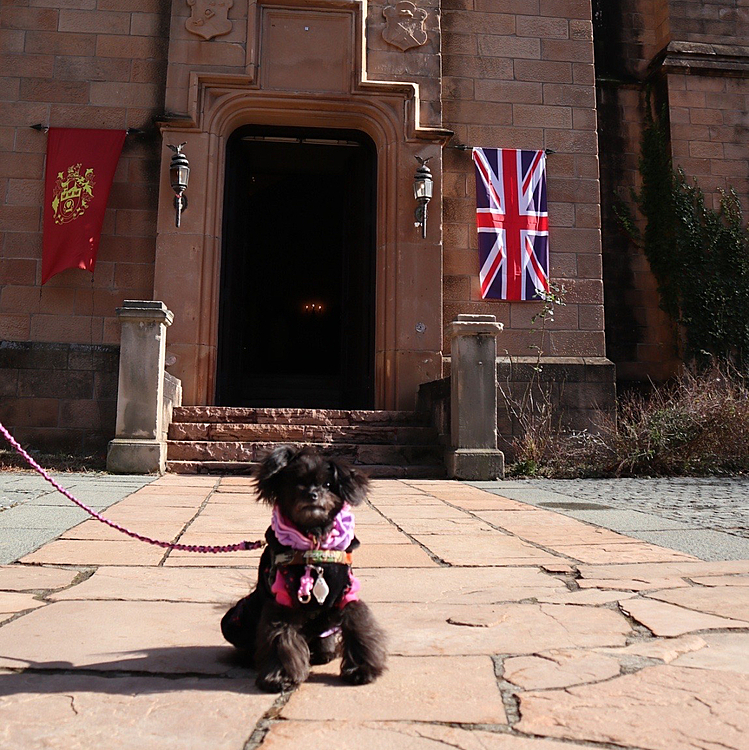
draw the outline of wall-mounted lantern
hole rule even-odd
[[[426,238],[427,234],[427,205],[431,199],[433,194],[433,178],[431,172],[427,166],[427,163],[432,157],[424,159],[419,156],[415,156],[420,165],[415,172],[413,186],[414,196],[417,202],[417,207],[415,211],[415,227],[421,227],[421,234],[422,238]]]
[[[175,194],[175,198],[174,202],[176,213],[175,227],[180,227],[181,219],[181,213],[187,208],[187,200],[184,194],[188,186],[190,170],[189,162],[182,149],[187,143],[182,143],[178,145],[167,144],[170,149],[174,151],[170,164],[170,184]]]

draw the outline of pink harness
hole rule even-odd
[[[324,538],[316,538],[304,534],[283,517],[276,506],[272,510],[271,527],[276,537],[281,544],[294,550],[324,550],[345,551],[354,539],[355,520],[349,506],[345,504],[334,520],[332,529]],[[321,569],[308,564],[301,578],[297,598],[302,603],[310,602],[313,593],[321,605],[327,597],[328,588]],[[271,588],[278,604],[289,607],[294,605],[280,570],[277,570],[275,580]],[[341,609],[352,601],[357,601],[360,584],[349,568],[349,578],[350,584],[338,604]],[[312,574],[313,568],[317,574],[317,580],[313,581]]]

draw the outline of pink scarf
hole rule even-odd
[[[303,533],[284,518],[275,505],[272,512],[271,527],[276,537],[281,544],[296,550],[324,549],[329,550],[346,550],[354,539],[355,519],[347,503],[335,517],[332,528],[325,537],[318,539]],[[292,607],[293,603],[280,571],[278,569],[271,590],[279,605]],[[303,602],[309,601],[313,583],[311,575],[311,566],[308,565],[300,580],[300,587],[296,598]],[[359,581],[349,569],[350,584],[338,605],[341,609],[350,602],[358,600]]]
[[[298,550],[317,549],[344,550],[350,545],[354,537],[355,520],[349,505],[345,504],[334,520],[333,526],[328,535],[318,541],[313,537],[304,534],[283,517],[275,505],[272,512],[271,526],[279,542],[284,545]]]

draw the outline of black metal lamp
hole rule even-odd
[[[427,234],[427,205],[431,199],[433,194],[433,178],[431,172],[427,166],[427,163],[432,157],[424,159],[419,156],[415,156],[420,165],[415,172],[413,186],[414,196],[417,202],[417,206],[415,212],[415,227],[421,227],[421,234],[422,238],[426,238]]]
[[[181,213],[187,208],[187,200],[184,194],[188,186],[190,170],[189,162],[182,149],[186,144],[186,142],[178,145],[167,144],[170,149],[174,151],[170,164],[170,184],[175,194],[175,198],[174,203],[176,211],[176,227],[180,227],[181,217]]]

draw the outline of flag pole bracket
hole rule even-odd
[[[29,126],[32,128],[40,132],[48,133],[50,126],[41,123],[37,123]],[[145,132],[144,130],[130,127],[126,129],[126,135],[132,135],[141,134]]]
[[[446,147],[464,151],[468,151],[473,149],[474,147],[468,145],[462,144],[457,144],[453,145],[450,145]],[[555,149],[546,148],[543,152],[547,155],[551,155],[556,153]]]

